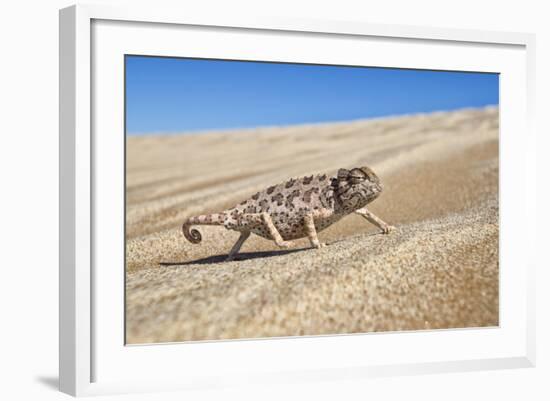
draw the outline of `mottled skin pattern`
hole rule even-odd
[[[227,229],[239,231],[241,235],[229,253],[228,260],[233,259],[246,239],[253,233],[267,239],[272,240],[280,247],[287,248],[293,245],[289,240],[308,237],[313,247],[320,248],[326,245],[318,241],[317,233],[328,227],[350,213],[358,213],[366,219],[381,228],[383,233],[389,233],[393,228],[367,210],[365,206],[377,198],[383,189],[377,175],[368,167],[348,169],[340,169],[335,177],[330,177],[325,174],[294,178],[280,184],[271,186],[234,207],[223,212],[189,218],[182,227],[185,238],[193,243],[199,243],[203,237],[196,229],[189,229],[193,225],[222,225]]]

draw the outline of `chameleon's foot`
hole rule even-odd
[[[282,248],[286,249],[291,247],[295,244],[291,241],[281,241],[276,243],[280,248]]]
[[[386,225],[382,227],[381,227],[383,235],[384,234],[388,234],[395,230],[397,228],[394,226],[390,225]]]
[[[322,242],[318,242],[320,243],[313,244],[312,247],[315,249],[319,249],[323,248],[327,246],[327,244]]]

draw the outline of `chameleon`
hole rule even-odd
[[[367,166],[349,169],[342,168],[337,171],[336,176],[330,177],[326,174],[314,175],[290,179],[279,184],[271,186],[253,195],[236,206],[218,213],[206,214],[188,218],[182,225],[183,234],[188,241],[194,244],[200,243],[202,239],[200,232],[191,226],[198,225],[217,225],[240,232],[240,236],[230,251],[226,260],[231,261],[252,233],[269,240],[273,240],[279,248],[288,248],[294,245],[291,240],[308,237],[313,248],[321,248],[327,245],[319,241],[317,233],[325,229],[351,213],[357,213],[381,229],[384,234],[390,233],[395,228],[386,223],[367,209],[366,205],[373,201],[381,194],[383,187],[378,176]]]

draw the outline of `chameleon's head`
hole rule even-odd
[[[345,169],[339,169],[337,176],[337,193],[344,205],[349,208],[358,209],[363,207],[377,198],[380,194],[383,188],[379,178],[369,167],[365,166],[349,170]]]

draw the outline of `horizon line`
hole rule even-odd
[[[304,122],[293,124],[277,124],[250,126],[219,128],[173,131],[125,132],[125,136],[148,136],[157,135],[161,136],[186,135],[201,135],[217,133],[229,133],[233,131],[249,131],[261,129],[268,130],[278,128],[300,127],[322,125],[335,125],[354,122],[369,121],[387,119],[409,117],[445,113],[450,113],[471,110],[496,109],[499,108],[499,103],[494,104],[489,104],[481,106],[473,106],[461,107],[453,109],[443,109],[424,112],[417,112],[389,114],[377,116],[352,119]]]

